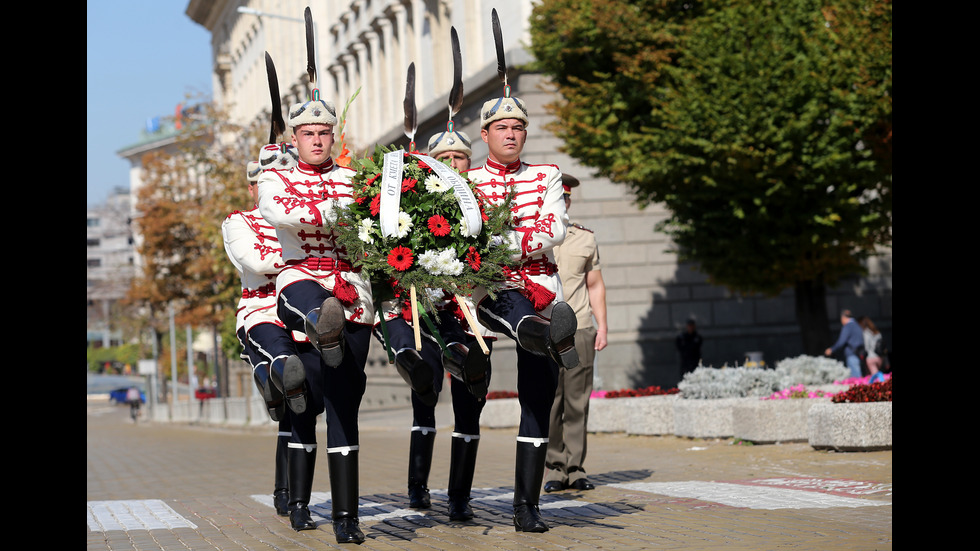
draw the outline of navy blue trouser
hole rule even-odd
[[[303,361],[307,371],[307,382],[311,384],[311,394],[320,399],[322,409],[312,414],[313,422],[305,419],[300,430],[304,444],[315,443],[315,415],[324,410],[327,426],[327,448],[355,446],[359,443],[357,419],[360,403],[366,387],[365,369],[370,341],[371,326],[346,322],[344,330],[345,349],[342,364],[334,368],[325,366],[316,350],[311,346],[316,357],[308,361],[304,356]],[[322,302],[333,294],[314,281],[305,280],[292,283],[279,292],[277,313],[287,328],[306,333],[304,314],[321,306]],[[310,412],[309,406],[300,418]]]
[[[521,406],[521,419],[517,436],[535,438],[547,438],[549,433],[550,413],[556,392],[559,365],[549,357],[533,354],[518,346],[516,350],[517,354],[518,384],[518,399]],[[517,328],[520,321],[525,317],[537,314],[530,302],[519,290],[506,290],[498,293],[496,300],[486,296],[478,305],[478,321],[490,330],[507,335],[517,341]]]

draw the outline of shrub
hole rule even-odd
[[[802,355],[792,358],[788,358],[778,361],[775,366],[775,370],[781,377],[780,388],[787,388],[795,384],[812,385],[830,384],[837,380],[843,379],[849,375],[849,369],[840,361],[831,358]]]
[[[761,397],[769,395],[780,389],[781,376],[774,370],[760,368],[730,367],[718,369],[711,367],[702,366],[686,374],[678,386],[683,398],[700,399],[709,399],[757,396]]]
[[[892,378],[889,378],[884,381],[867,384],[860,384],[851,386],[848,390],[839,393],[833,396],[832,402],[837,403],[842,403],[849,402],[854,403],[892,401]]]

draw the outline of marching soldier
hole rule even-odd
[[[302,357],[310,361],[311,352],[315,353],[303,333],[290,333],[276,315],[275,279],[282,265],[281,250],[274,229],[265,222],[254,203],[257,197],[257,180],[262,169],[260,162],[250,162],[246,168],[249,192],[254,206],[248,211],[233,211],[222,221],[221,228],[226,252],[239,274],[242,290],[236,314],[236,332],[243,349],[243,358],[252,365],[254,382],[262,395],[271,418],[279,423],[277,438],[273,500],[276,513],[288,517],[289,485],[288,457],[295,453],[289,449],[292,430],[292,411],[286,412],[286,399],[281,388],[270,382],[270,373],[277,372],[279,379],[306,379]],[[261,159],[266,161],[279,156],[278,147],[273,145],[263,149]]]
[[[413,508],[429,508],[431,504],[428,486],[435,436],[435,406],[443,386],[444,370],[452,374],[450,386],[454,417],[454,429],[451,435],[451,456],[448,489],[448,510],[450,521],[465,521],[475,516],[469,503],[480,435],[479,419],[483,408],[490,377],[489,355],[482,354],[473,331],[478,329],[486,341],[493,341],[493,334],[482,327],[472,328],[455,311],[459,307],[451,296],[442,296],[434,323],[447,349],[445,355],[435,336],[431,334],[426,324],[419,328],[422,341],[421,355],[415,350],[412,328],[401,315],[386,316],[388,340],[399,351],[394,359],[398,364],[400,355],[411,355],[415,360],[410,367],[412,373],[428,373],[428,384],[413,384],[412,400],[413,418],[410,439],[408,482],[409,505]],[[432,136],[428,143],[428,155],[438,160],[449,160],[452,167],[461,172],[469,169],[471,152],[470,139],[462,132],[449,130]],[[384,343],[384,337],[376,327],[375,335]],[[471,303],[464,306],[473,309]]]
[[[538,501],[542,483],[549,428],[549,415],[556,387],[559,366],[572,367],[578,364],[574,343],[576,314],[564,301],[552,249],[564,240],[568,221],[565,211],[560,171],[556,165],[523,163],[520,157],[527,135],[528,118],[524,103],[518,98],[509,96],[509,88],[505,88],[505,96],[486,101],[481,110],[482,123],[481,138],[488,144],[489,155],[485,165],[466,172],[482,194],[492,202],[501,203],[512,189],[517,190],[513,206],[514,231],[502,237],[518,253],[514,261],[518,268],[505,267],[507,282],[494,301],[480,288],[473,293],[480,323],[496,333],[503,333],[518,341],[518,392],[521,409],[521,420],[517,440],[514,504],[514,524],[517,531],[542,532],[550,529],[540,516]]]
[[[292,105],[288,113],[288,123],[298,156],[297,164],[294,168],[265,170],[259,180],[259,209],[265,219],[275,227],[281,246],[284,265],[276,280],[279,317],[289,329],[306,333],[325,366],[322,370],[322,396],[327,425],[327,455],[331,492],[333,530],[339,543],[362,543],[365,537],[358,526],[358,409],[365,390],[366,377],[364,372],[375,314],[369,281],[356,272],[328,226],[335,216],[335,210],[351,201],[353,170],[336,165],[331,157],[337,115],[334,104],[318,98],[318,90],[314,90],[312,100]],[[305,476],[312,480],[316,447],[314,434],[306,435]],[[310,494],[290,497],[290,510],[307,519]],[[311,529],[316,527],[309,521],[294,529]],[[290,383],[283,380],[284,388],[289,389]]]

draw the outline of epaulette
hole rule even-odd
[[[581,225],[581,224],[576,223],[572,223],[571,225],[582,230],[587,231],[591,233],[594,233],[594,231]]]

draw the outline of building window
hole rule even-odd
[[[98,227],[100,224],[100,219],[98,218],[87,218],[87,227],[92,228]]]
[[[98,247],[100,243],[100,239],[98,238],[88,238],[87,241],[87,246],[90,247]]]
[[[97,258],[89,258],[91,259],[87,259],[87,267],[93,268],[102,266],[101,265],[101,259]]]

